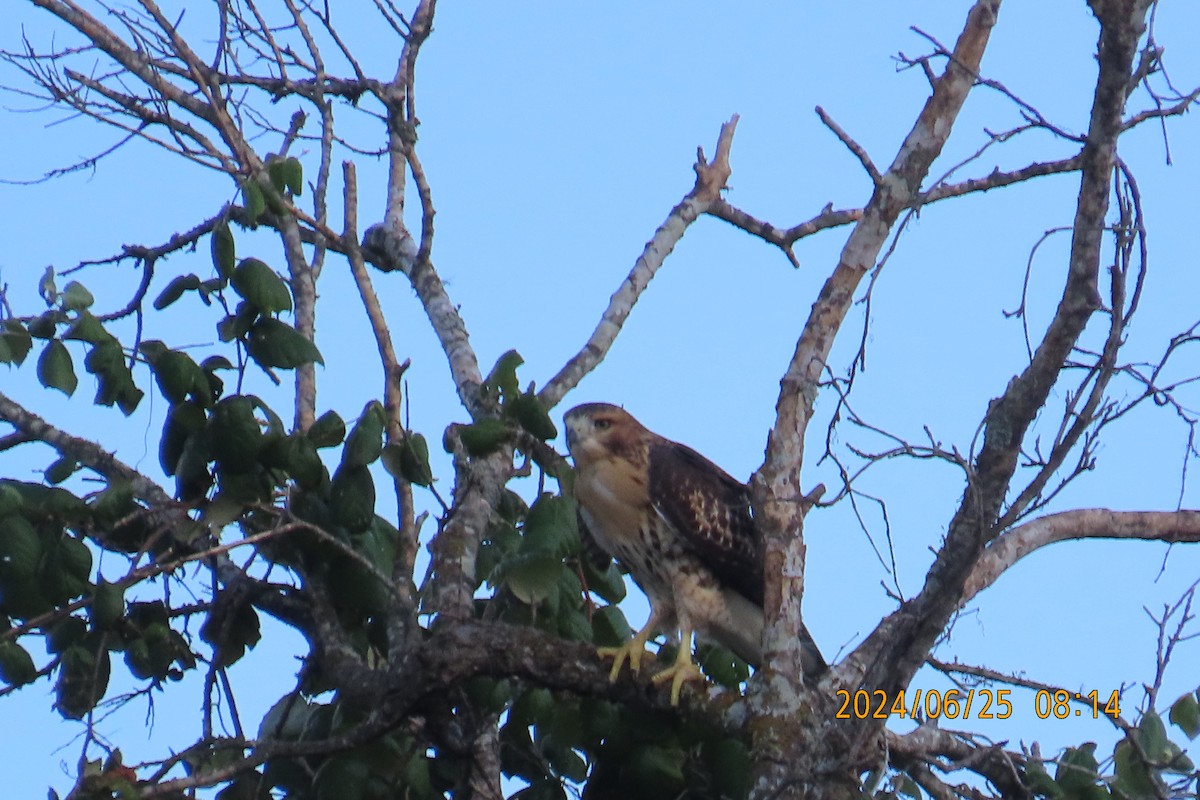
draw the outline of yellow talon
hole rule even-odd
[[[613,657],[614,661],[609,678],[611,682],[615,682],[619,676],[622,665],[628,660],[631,672],[635,674],[639,673],[642,658],[646,651],[645,647],[652,633],[652,626],[648,624],[628,641],[619,647],[597,647],[597,654],[602,657]]]
[[[659,684],[671,679],[671,689],[670,702],[672,706],[678,706],[680,691],[684,683],[690,680],[705,680],[698,666],[691,658],[690,648],[680,646],[674,664],[666,669],[652,676],[652,683]]]

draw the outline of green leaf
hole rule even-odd
[[[169,476],[175,475],[177,466],[190,436],[202,434],[206,426],[207,418],[202,408],[197,404],[185,401],[171,406],[165,422],[159,448],[159,460],[165,474]]]
[[[248,302],[267,313],[275,313],[292,310],[292,296],[287,284],[278,274],[262,261],[252,258],[247,258],[240,262],[232,275],[231,284],[235,291]]]
[[[258,733],[258,738],[267,740],[298,741],[320,735],[316,729],[319,724],[319,712],[322,707],[310,701],[301,695],[287,694],[273,706],[263,718]]]
[[[1138,726],[1138,739],[1144,751],[1150,760],[1156,762],[1165,762],[1170,760],[1172,744],[1167,736],[1165,726],[1157,713],[1149,711],[1140,719]]]
[[[523,727],[547,723],[552,720],[556,712],[557,706],[553,695],[548,689],[541,687],[529,687],[516,700],[510,712],[510,720],[516,724]]]
[[[235,369],[234,365],[224,356],[217,355],[205,358],[200,365],[203,370],[207,372],[212,372],[218,370],[231,370]]]
[[[280,158],[276,156],[268,157],[266,167],[272,184],[281,194],[286,188],[295,196],[301,196],[303,189],[303,171],[301,163],[295,157]]]
[[[355,537],[355,549],[366,557],[379,571],[386,575],[392,573],[396,547],[399,537],[399,531],[389,522],[383,518],[376,515],[365,533],[360,537]]]
[[[521,427],[540,440],[544,441],[556,438],[559,432],[534,392],[530,391],[514,396],[505,409],[505,416],[516,420]]]
[[[260,622],[257,612],[251,604],[243,602],[227,604],[214,610],[201,627],[200,635],[203,640],[213,646],[215,655],[214,662],[217,667],[226,667],[240,659],[248,648],[253,648],[261,638]]]
[[[61,715],[68,719],[80,720],[98,703],[106,691],[111,671],[111,664],[107,651],[93,652],[82,646],[69,647],[62,655],[56,689],[56,705]]]
[[[716,792],[720,797],[747,797],[751,786],[751,761],[745,745],[739,740],[732,738],[723,738],[713,742],[706,743],[703,748],[703,757],[714,779]],[[915,783],[908,779],[916,794],[912,796],[919,800],[920,794]]]
[[[32,347],[32,338],[30,334],[20,322],[7,318],[0,329],[0,363],[14,363],[18,365],[22,364]]]
[[[336,446],[344,440],[346,433],[345,421],[334,411],[330,410],[321,415],[308,430],[306,434],[317,448],[323,448]]]
[[[635,751],[626,767],[635,784],[645,789],[648,795],[662,797],[678,795],[683,779],[683,767],[685,755],[682,748],[656,745],[649,745]]]
[[[554,747],[548,753],[549,760],[556,774],[571,781],[578,783],[586,779],[587,773],[587,764],[576,752],[568,747]],[[566,797],[559,785],[558,790],[561,796]]]
[[[151,359],[151,365],[158,385],[164,397],[172,404],[182,403],[190,393],[203,405],[211,403],[211,395],[205,374],[189,355],[180,351],[168,350]]]
[[[200,366],[204,376],[207,398],[206,407],[210,406],[213,401],[220,397],[224,390],[224,380],[215,374],[217,369],[234,369],[224,357],[210,357],[201,362]]]
[[[44,313],[29,322],[28,330],[32,337],[47,340],[55,338],[58,322],[64,318],[60,311],[52,310]]]
[[[92,512],[99,524],[111,524],[137,510],[139,506],[135,503],[132,486],[126,481],[112,480],[106,489],[96,496],[92,508]]]
[[[1114,767],[1117,780],[1115,786],[1125,797],[1157,797],[1155,782],[1149,771],[1128,740],[1123,740],[1117,744],[1114,753]]]
[[[250,330],[255,321],[261,316],[259,309],[246,301],[240,301],[234,314],[225,317],[217,323],[218,336],[222,342],[228,342],[245,336]]]
[[[12,618],[28,620],[53,610],[53,605],[42,590],[42,581],[37,578],[14,579],[3,581],[3,593],[0,597],[0,613]]]
[[[14,641],[0,642],[0,680],[11,686],[20,686],[32,682],[37,676],[37,669],[29,653]]]
[[[41,572],[41,587],[47,598],[55,604],[63,604],[83,595],[88,590],[92,561],[91,551],[81,540],[69,535],[62,535],[47,551],[46,559]]]
[[[529,510],[522,531],[523,536],[521,553],[547,553],[561,558],[579,549],[579,540],[575,522],[575,506],[569,499],[548,493],[543,493]]]
[[[240,518],[245,510],[245,503],[230,493],[222,491],[205,505],[201,520],[214,534],[227,525]]]
[[[1190,773],[1194,768],[1178,746],[1168,738],[1165,726],[1160,716],[1154,710],[1145,714],[1139,722],[1137,735],[1143,750],[1151,762],[1164,766],[1167,770],[1185,774]]]
[[[68,340],[76,340],[96,344],[104,342],[115,342],[114,337],[105,330],[99,320],[86,310],[80,310],[76,319],[63,334],[62,338]]]
[[[39,380],[44,387],[57,389],[68,396],[73,394],[78,384],[71,357],[65,345],[59,340],[55,339],[48,342],[41,355],[37,367],[37,373]]]
[[[247,178],[240,181],[244,207],[251,224],[255,224],[266,209],[266,203],[262,189],[253,178]],[[222,270],[220,271],[228,277],[232,277]]]
[[[201,284],[199,277],[193,274],[174,277],[153,302],[153,307],[157,310],[161,311],[175,302],[187,291],[198,290]],[[216,242],[216,236],[214,232],[214,247]]]
[[[1198,699],[1200,692],[1188,693],[1180,697],[1172,706],[1169,713],[1169,720],[1183,731],[1189,739],[1195,739],[1200,733],[1200,703]]]
[[[61,654],[71,647],[81,644],[87,635],[88,631],[87,623],[80,617],[71,615],[52,623],[49,629],[46,644],[48,654],[56,655]]]
[[[70,492],[58,487],[45,487],[45,491],[39,511],[45,513],[43,519],[51,520],[73,526],[77,526],[91,521],[87,505],[83,500]]]
[[[383,445],[382,440],[385,422],[385,415],[382,405],[377,401],[372,400],[366,404],[358,420],[346,440],[341,461],[342,468],[349,468],[369,465],[380,457]]]
[[[213,228],[211,239],[211,250],[213,263],[218,275],[227,280],[232,278],[235,265],[235,241],[227,222],[223,220]],[[261,205],[261,192],[258,199]],[[257,219],[257,214],[253,214],[253,218]]]
[[[373,520],[376,495],[374,483],[368,468],[362,465],[339,468],[332,479],[331,499],[336,521],[350,532],[358,532],[367,528]]]
[[[749,678],[749,669],[746,663],[725,647],[704,643],[697,646],[697,658],[705,674],[715,682],[726,687],[735,687]]]
[[[283,172],[283,159],[276,154],[272,154],[267,157],[265,164],[267,171],[268,177],[273,187],[279,192],[283,192],[286,186],[286,183]]]
[[[109,340],[92,347],[85,358],[85,368],[90,374],[110,376],[127,372],[124,360],[124,354],[119,344],[114,340]]]
[[[617,603],[624,599],[627,589],[622,575],[616,564],[610,561],[603,571],[597,571],[589,558],[581,558],[586,585],[589,591],[597,595],[609,603]]]
[[[22,516],[10,515],[0,519],[0,579],[10,579],[27,580],[33,578],[38,568],[42,553],[42,542],[33,526]]]
[[[433,478],[429,461],[428,443],[422,434],[408,432],[400,443],[390,443],[384,449],[382,455],[384,466],[393,477],[399,477],[413,484],[428,487],[432,485]]]
[[[577,578],[569,571],[563,569],[560,573],[559,584],[560,588],[559,607],[556,617],[556,632],[563,638],[571,641],[590,642],[593,637],[592,627],[588,618],[585,606],[582,602]],[[566,585],[574,582],[574,591],[570,591]]]
[[[302,195],[304,186],[303,179],[303,168],[301,163],[296,157],[288,157],[283,162],[284,177],[286,185],[293,195],[298,197]]]
[[[471,456],[480,457],[488,455],[497,450],[509,440],[511,432],[507,424],[501,420],[495,419],[485,419],[473,424],[458,427],[458,435],[463,445]]]
[[[315,790],[315,800],[365,800],[369,797],[368,788],[370,781],[370,770],[366,763],[350,756],[335,756],[324,763],[314,776]]]
[[[485,392],[494,396],[498,394],[505,404],[519,393],[516,370],[525,361],[516,350],[509,350],[499,358],[489,374],[483,386]]]
[[[561,559],[542,553],[517,555],[501,565],[499,572],[499,580],[505,585],[524,603],[533,605],[543,600],[556,590],[559,573],[564,569]]]
[[[609,605],[596,610],[592,615],[593,640],[597,645],[614,647],[624,645],[631,637],[633,632],[620,608],[615,605]]]
[[[76,281],[70,281],[66,286],[61,296],[62,306],[65,310],[80,310],[88,308],[94,303],[94,297],[83,285]]]
[[[15,514],[20,511],[24,503],[21,493],[15,488],[5,483],[0,483],[0,520],[11,514]],[[0,525],[4,524],[0,521]]]
[[[124,660],[134,677],[145,680],[162,680],[166,678],[172,664],[176,661],[178,644],[173,632],[165,622],[156,622],[145,626],[141,632],[141,636],[127,643]]]
[[[410,759],[404,769],[403,784],[410,793],[413,798],[440,798],[445,795],[433,788],[428,759],[423,755],[417,754]]]
[[[1055,776],[1055,780],[1065,793],[1085,798],[1096,784],[1098,764],[1094,755],[1097,745],[1089,741],[1078,748],[1068,748],[1060,759]]]
[[[258,321],[250,329],[246,344],[247,353],[258,363],[265,368],[293,369],[304,364],[313,362],[324,363],[320,353],[315,344],[306,338],[294,328],[275,319],[267,318]]]
[[[194,434],[186,438],[181,452],[175,466],[176,494],[179,499],[187,502],[196,500],[205,495],[212,483],[213,477],[208,468],[208,462],[212,460],[208,445],[208,438],[206,434]]]
[[[118,584],[112,584],[100,578],[97,583],[92,593],[92,600],[89,610],[90,617],[94,626],[100,629],[107,629],[112,627],[123,618],[125,610],[124,588]]]
[[[132,374],[125,360],[123,351],[116,339],[109,337],[92,347],[85,359],[85,368],[99,379],[95,401],[98,405],[111,406],[116,403],[127,416],[134,411],[145,394],[134,384]]]
[[[209,450],[222,469],[240,473],[249,471],[255,465],[263,443],[262,431],[254,415],[254,406],[250,399],[244,396],[234,396],[224,399],[215,405],[207,426],[207,442]]]
[[[61,483],[75,473],[78,468],[78,463],[75,459],[68,457],[60,457],[45,470],[44,475],[46,482],[55,485]]]
[[[583,725],[585,737],[592,742],[598,743],[619,733],[622,727],[621,715],[616,706],[605,700],[593,698],[581,698],[581,721]]]
[[[324,473],[324,466],[317,451],[315,444],[308,438],[299,435],[286,438],[286,468],[288,472],[302,488],[313,489],[321,484]]]
[[[52,306],[57,296],[57,291],[55,281],[55,272],[53,266],[48,266],[43,273],[38,285],[38,292],[48,306]]]

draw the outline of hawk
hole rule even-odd
[[[682,683],[702,676],[692,657],[692,635],[722,644],[756,667],[762,661],[761,638],[764,625],[763,596],[763,543],[752,514],[748,488],[691,448],[651,432],[620,406],[591,402],[574,408],[564,415],[567,444],[577,470],[574,487],[584,548],[604,552],[604,562],[615,556],[646,595],[652,608],[646,624],[621,648],[601,648],[600,654],[615,657],[609,679],[615,680],[625,660],[636,674],[648,640],[661,630],[679,634],[680,647],[674,664],[653,677],[655,683],[671,682],[671,704],[677,704]],[[826,670],[826,663],[805,629],[803,671],[812,678]]]

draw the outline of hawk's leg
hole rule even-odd
[[[639,673],[641,660],[646,651],[646,645],[655,632],[661,615],[657,610],[652,609],[650,616],[645,625],[628,641],[624,645],[617,647],[597,647],[597,653],[602,657],[613,657],[614,661],[610,674],[610,681],[616,681],[624,662],[628,660],[631,672],[635,674]]]
[[[659,684],[671,681],[670,702],[672,706],[678,706],[680,691],[684,683],[690,680],[705,680],[692,655],[692,631],[689,626],[681,629],[680,643],[675,660],[672,666],[654,675],[652,679],[652,683]]]

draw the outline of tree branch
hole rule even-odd
[[[1141,16],[1123,2],[1093,2],[1093,8],[1100,21],[1100,67],[1087,142],[1080,157],[1082,170],[1068,276],[1059,308],[1029,366],[1009,383],[1002,396],[991,403],[984,422],[983,445],[975,460],[974,480],[966,489],[962,503],[949,526],[946,539],[920,593],[887,618],[839,668],[841,680],[894,692],[907,684],[954,611],[960,607],[966,578],[987,542],[1001,532],[994,527],[1014,472],[1024,436],[1048,395],[1084,327],[1101,303],[1097,288],[1100,252],[1111,177],[1116,163],[1116,141],[1121,129],[1126,85],[1144,23],[1145,1],[1138,4]]]
[[[806,323],[781,384],[775,425],[769,436],[764,464],[753,478],[757,517],[767,539],[765,578],[767,622],[766,661],[782,675],[800,676],[800,599],[802,595],[804,558],[800,474],[804,453],[804,437],[817,394],[817,388],[831,348],[853,299],[854,291],[876,259],[897,216],[912,202],[930,166],[944,145],[974,80],[1000,5],[996,0],[979,0],[971,10],[952,59],[893,162],[880,181],[842,251],[838,265],[825,284]],[[785,716],[794,712],[797,696],[781,697],[772,692],[760,698],[762,713]]]
[[[638,258],[629,274],[613,296],[598,325],[585,345],[539,392],[538,398],[547,409],[552,408],[592,370],[604,359],[641,295],[690,225],[701,215],[721,203],[720,195],[730,174],[729,155],[738,119],[736,114],[721,126],[714,161],[708,164],[701,149],[694,167],[697,177],[694,187],[671,211]]]
[[[70,457],[107,479],[128,483],[137,497],[147,503],[158,506],[175,504],[172,498],[155,482],[104,450],[96,443],[70,434],[52,425],[39,416],[27,410],[4,394],[0,392],[0,420],[7,422],[27,437],[46,443],[62,455]]]
[[[1056,542],[1089,539],[1124,539],[1173,543],[1200,542],[1200,511],[1185,510],[1170,512],[1139,511],[1125,512],[1097,508],[1066,511],[1048,515],[1022,524],[995,538],[976,561],[965,582],[960,606],[964,605],[980,592],[992,585],[1002,573],[1036,550]]]

